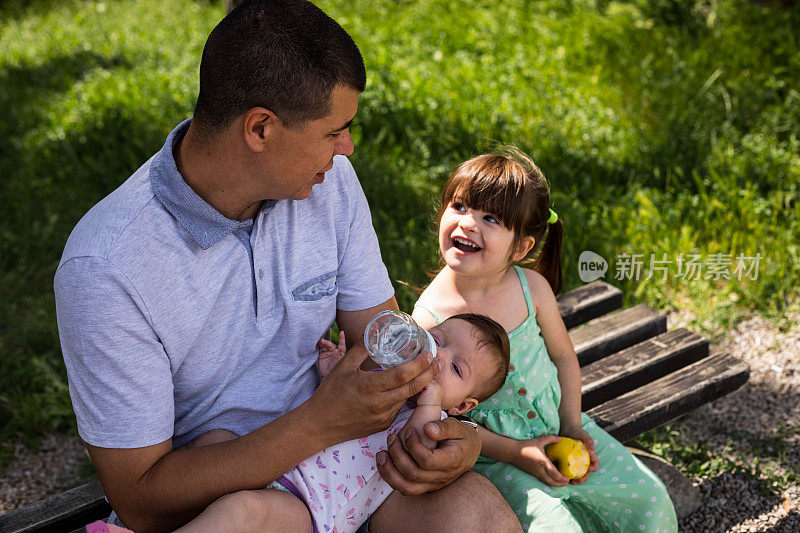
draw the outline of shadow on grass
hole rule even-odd
[[[0,20],[8,21],[15,20],[19,20],[50,11],[56,5],[64,4],[63,0],[0,0]]]
[[[4,109],[4,119],[0,124],[0,133],[2,140],[0,155],[3,159],[12,155],[5,152],[11,147],[20,147],[25,133],[41,123],[48,101],[68,90],[96,69],[130,68],[130,64],[124,56],[106,57],[90,51],[81,51],[71,54],[55,56],[35,65],[24,64],[6,67],[0,71],[0,101]]]

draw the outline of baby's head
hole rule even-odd
[[[499,390],[505,381],[509,366],[510,356],[509,340],[505,331],[496,321],[482,315],[468,313],[453,316],[429,330],[437,345],[437,356],[442,362],[442,368],[434,379],[443,389],[442,409],[452,416],[467,412]]]
[[[464,232],[481,230],[480,224],[462,216],[470,209],[479,210],[500,224],[503,230],[511,232],[512,236],[509,248],[504,250],[505,258],[499,258],[508,266],[516,262],[534,261],[534,268],[548,280],[556,294],[560,291],[562,283],[561,262],[562,224],[560,220],[552,221],[550,209],[550,184],[533,160],[517,148],[505,147],[497,152],[479,155],[461,163],[449,177],[443,188],[438,215],[440,247],[447,262],[446,249],[461,246],[452,240],[454,235],[471,238]],[[482,235],[478,234],[472,244],[477,247],[461,250],[467,252],[479,251]],[[457,228],[462,221],[472,226]]]

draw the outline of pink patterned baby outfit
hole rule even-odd
[[[402,408],[389,428],[383,431],[360,439],[348,441],[325,449],[305,460],[277,480],[282,487],[305,502],[311,514],[315,533],[339,533],[354,532],[383,502],[393,490],[377,471],[375,456],[381,450],[386,450],[386,439],[389,434],[398,434],[414,411],[408,404]],[[442,411],[442,419],[447,417]]]

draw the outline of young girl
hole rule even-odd
[[[445,184],[438,214],[440,251],[446,265],[421,295],[412,315],[426,329],[457,313],[472,312],[492,317],[508,331],[511,349],[511,363],[505,384],[495,395],[479,404],[469,415],[481,425],[482,453],[474,468],[494,483],[517,514],[525,531],[677,531],[675,510],[661,481],[623,446],[580,411],[580,366],[554,299],[562,284],[560,260],[562,225],[550,206],[549,184],[531,158],[513,148],[497,154],[485,154],[461,163]],[[583,440],[592,459],[588,475],[571,482],[559,472],[543,452],[546,445],[559,441],[559,435]],[[534,257],[533,271],[516,264]]]

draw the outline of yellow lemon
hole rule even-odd
[[[590,457],[587,449],[585,445],[582,441],[565,437],[561,437],[559,442],[548,445],[545,450],[547,456],[561,473],[569,479],[576,479],[585,475],[588,470],[590,463]]]

